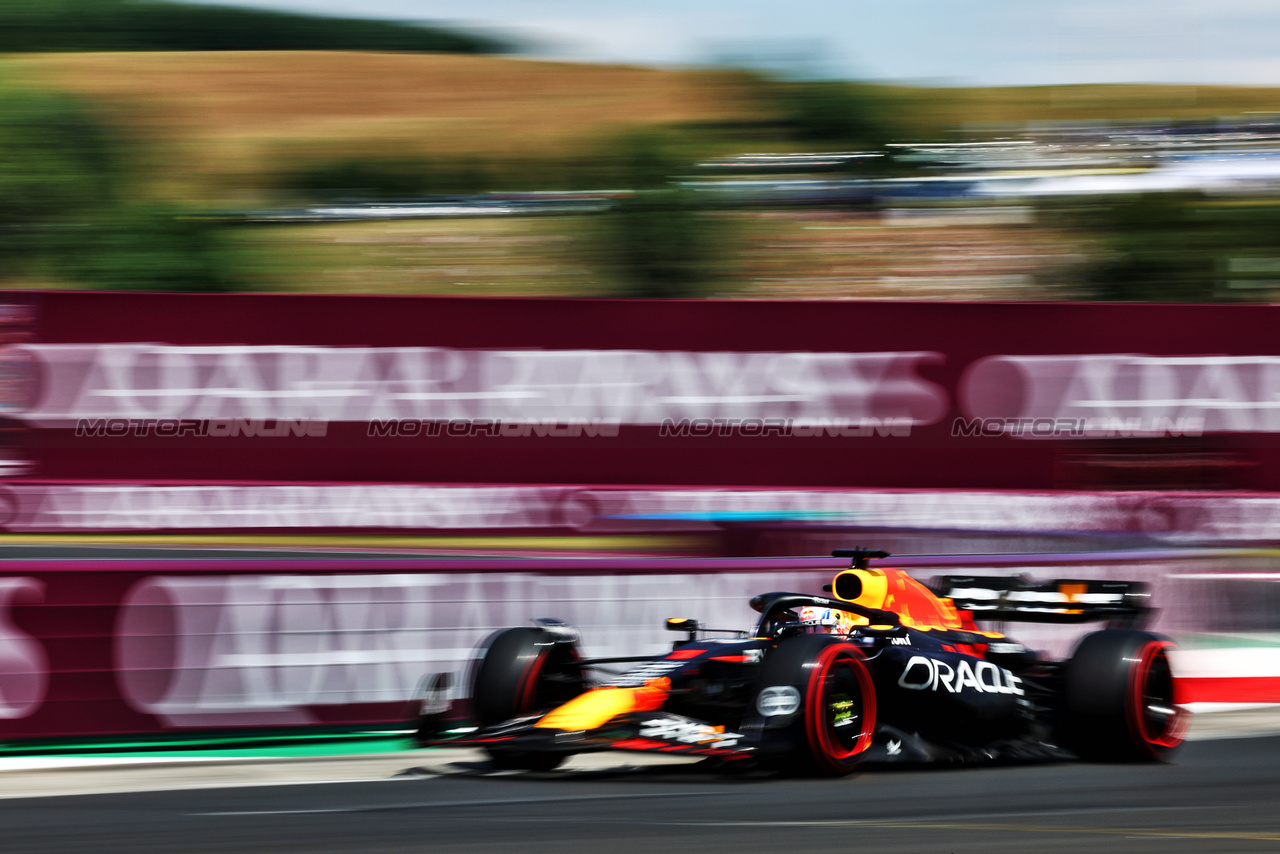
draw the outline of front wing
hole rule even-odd
[[[454,737],[443,737],[424,742],[423,746],[452,747],[476,747],[496,751],[557,753],[568,754],[607,751],[633,751],[714,758],[725,762],[764,757],[756,738],[679,715],[659,711],[629,714],[593,731],[573,732],[535,727],[540,717],[516,719],[497,726],[483,728]],[[936,743],[922,738],[918,733],[904,731],[881,722],[863,758],[864,765],[915,764],[971,765],[998,762],[1052,761],[1072,758],[1072,754],[1041,737],[1030,735],[980,746]]]
[[[516,719],[497,726],[485,727],[453,738],[438,738],[425,742],[424,746],[479,747],[495,751],[578,753],[612,750],[638,751],[732,759],[754,756],[758,748],[747,736],[691,718],[663,711],[632,712],[614,719],[596,730],[570,731],[537,727],[542,716]]]

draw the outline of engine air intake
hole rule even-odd
[[[862,595],[863,589],[863,583],[858,573],[851,571],[846,571],[837,575],[833,583],[832,591],[837,598],[847,601],[854,601]]]

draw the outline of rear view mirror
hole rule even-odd
[[[697,620],[689,618],[668,618],[666,621],[666,629],[670,631],[683,631],[692,634],[697,632],[700,627]]]

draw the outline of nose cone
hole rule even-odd
[[[633,712],[652,711],[661,708],[670,692],[670,680],[665,678],[650,680],[643,686],[631,688],[613,687],[603,687],[592,690],[578,696],[552,711],[535,724],[535,728],[571,731],[583,731],[597,729],[617,717]]]

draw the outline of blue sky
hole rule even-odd
[[[509,33],[538,43],[541,55],[578,60],[654,64],[696,64],[752,54],[769,64],[803,68],[827,76],[963,85],[1021,85],[1111,82],[1208,83],[1280,85],[1280,0],[947,0],[606,0],[201,0],[212,3],[362,17],[439,22]]]

